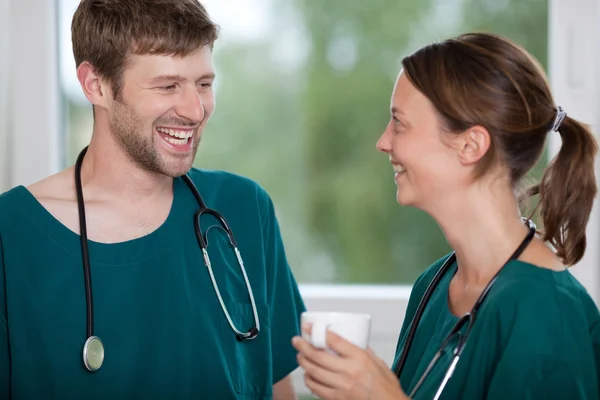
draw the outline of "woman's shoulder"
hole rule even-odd
[[[521,386],[520,390],[529,392],[536,397],[568,398],[562,396],[566,393],[574,394],[578,390],[597,391],[597,371],[600,366],[600,315],[594,302],[585,289],[568,270],[557,271],[520,261],[513,261],[507,265],[498,278],[480,310],[476,324],[477,336],[495,342],[491,347],[497,349],[494,357],[496,364],[494,381],[490,387],[491,398],[511,398],[512,391]]]
[[[506,301],[514,300],[522,304],[529,302],[536,303],[541,302],[545,304],[554,303],[591,306],[596,307],[586,289],[568,269],[553,269],[530,262],[521,260],[512,260],[501,270],[493,286],[494,295],[490,291],[490,296]]]
[[[510,262],[499,275],[485,302],[489,311],[496,323],[502,325],[502,331],[522,331],[527,335],[541,335],[550,334],[556,336],[561,336],[561,332],[567,336],[580,334],[589,335],[594,327],[599,326],[600,320],[600,314],[594,301],[585,288],[568,270],[559,271],[541,267],[524,261],[515,260]],[[600,328],[593,341],[600,342]]]

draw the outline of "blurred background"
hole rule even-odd
[[[412,283],[425,268],[450,250],[439,228],[426,214],[396,205],[396,188],[387,156],[376,152],[375,143],[389,121],[389,100],[402,58],[425,44],[469,31],[486,31],[505,35],[522,45],[537,58],[548,73],[558,102],[569,114],[595,127],[600,121],[600,46],[595,39],[600,35],[600,0],[203,0],[204,5],[222,30],[214,50],[217,108],[206,129],[196,162],[198,168],[227,170],[254,179],[270,193],[274,201],[290,263],[309,309],[367,312],[373,315],[371,347],[390,364]],[[0,0],[0,192],[16,185],[26,185],[73,164],[79,151],[90,141],[93,115],[76,78],[70,38],[70,22],[78,0]],[[588,253],[573,271],[597,301],[600,294],[599,216],[595,207],[588,229]],[[550,135],[547,150],[530,177],[536,179],[561,142],[557,135]],[[302,383],[301,371],[296,372],[298,394],[309,395]]]
[[[298,280],[307,283],[410,283],[432,262],[450,250],[434,220],[418,210],[399,207],[395,200],[396,188],[387,155],[376,152],[375,144],[388,122],[391,91],[403,56],[432,41],[468,31],[490,31],[505,35],[522,44],[546,67],[548,50],[548,0],[287,0],[207,0],[203,2],[222,30],[214,52],[217,109],[205,132],[196,163],[197,167],[230,171],[250,177],[260,183],[272,196],[277,209],[290,262]],[[92,129],[91,109],[77,81],[70,42],[70,22],[78,0],[59,0],[59,40],[61,92],[65,106],[63,166],[73,164],[79,152],[90,140]]]

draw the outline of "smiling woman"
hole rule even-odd
[[[433,263],[415,282],[398,342],[393,373],[372,353],[331,334],[326,340],[333,353],[318,351],[304,338],[293,339],[308,387],[323,399],[471,399],[562,398],[598,399],[599,332],[600,314],[590,295],[567,268],[581,260],[586,250],[587,226],[597,190],[594,162],[599,147],[589,128],[557,106],[543,70],[523,48],[502,36],[483,33],[468,33],[426,45],[402,60],[402,68],[392,92],[392,116],[376,147],[390,157],[393,164],[407,168],[396,179],[399,203],[422,209],[439,224],[454,251]],[[547,139],[554,132],[562,137],[561,149],[544,171],[541,184],[529,192],[540,195],[539,205],[543,229],[539,236],[534,223],[520,211],[515,188],[537,161]]]

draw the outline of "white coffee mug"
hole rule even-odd
[[[301,336],[317,348],[326,349],[326,333],[329,330],[363,349],[367,348],[370,340],[371,326],[371,317],[369,314],[338,312],[312,311],[307,311],[301,314],[301,324],[310,323],[312,327],[310,335],[303,331]]]

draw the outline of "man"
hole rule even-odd
[[[191,168],[200,139],[214,107],[212,49],[218,30],[201,5],[194,0],[83,0],[73,15],[72,38],[79,82],[94,111],[94,132],[88,149],[82,152],[76,165],[28,187],[19,186],[0,196],[0,398],[121,399],[155,398],[250,399],[295,399],[289,375],[298,365],[290,340],[299,333],[299,314],[305,309],[287,262],[273,206],[268,194],[254,182],[232,174]],[[201,200],[192,192],[195,185],[207,207],[219,212],[196,215]],[[230,227],[244,264],[240,265],[225,230]]]

